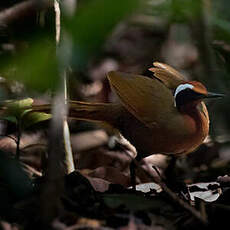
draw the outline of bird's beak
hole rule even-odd
[[[208,92],[208,94],[203,96],[205,97],[203,98],[221,98],[225,96],[226,95],[222,94]]]

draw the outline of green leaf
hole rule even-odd
[[[4,116],[0,117],[0,119],[2,119],[13,123],[17,124],[17,122],[18,122],[16,117],[14,116]]]
[[[4,103],[4,107],[6,107],[6,109],[1,117],[3,119],[8,120],[12,122],[16,123],[18,119],[20,119],[25,112],[27,108],[31,106],[33,102],[33,99],[31,98],[25,98],[27,99],[17,100],[7,101]]]
[[[22,118],[22,128],[25,129],[30,127],[31,126],[43,121],[49,120],[52,117],[51,114],[48,114],[40,112],[31,112],[29,111],[25,113]]]
[[[40,122],[48,120],[51,118],[51,114],[49,114],[42,112],[32,112],[32,108],[31,110],[30,108],[33,102],[33,98],[28,98],[21,100],[7,101],[4,103],[6,108],[3,115],[1,115],[1,119],[7,120],[16,124],[20,118],[21,122],[22,128],[25,129]]]

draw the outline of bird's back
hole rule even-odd
[[[128,111],[140,121],[148,127],[157,123],[160,123],[167,119],[168,114],[176,111],[173,105],[174,102],[172,92],[162,83],[158,80],[154,78],[149,78],[141,75],[137,75],[117,72],[111,72],[108,74],[108,78],[113,89],[118,96],[121,102]]]

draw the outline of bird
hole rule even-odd
[[[118,97],[118,101],[113,103],[96,103],[77,101],[69,101],[69,116],[75,119],[101,122],[105,122],[119,131],[130,143],[134,145],[137,151],[136,159],[140,160],[153,154],[167,154],[175,156],[183,155],[192,152],[201,145],[209,133],[209,116],[207,108],[203,100],[205,99],[222,97],[222,94],[208,92],[206,88],[201,82],[195,81],[188,81],[184,79],[184,76],[172,67],[166,64],[158,62],[154,62],[152,67],[149,70],[154,73],[152,77],[114,71],[109,72],[107,75],[110,85],[113,91]],[[50,112],[50,107],[44,105],[39,107],[46,112],[47,108]]]

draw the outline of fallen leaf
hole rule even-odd
[[[216,182],[210,182],[206,183],[197,183],[189,185],[187,185],[191,201],[195,201],[195,198],[198,198],[207,202],[212,202],[217,200],[222,193],[222,191],[220,187],[220,184]]]

